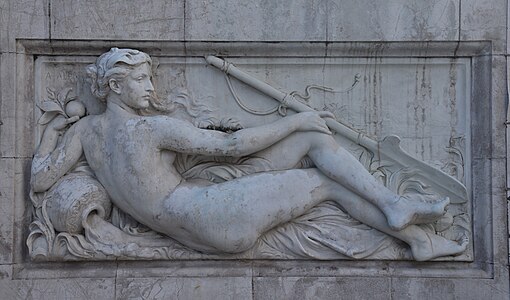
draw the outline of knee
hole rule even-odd
[[[332,143],[336,143],[332,135],[327,134],[315,131],[309,131],[305,132],[295,132],[291,135],[294,139],[299,141],[299,144],[307,144],[311,147],[313,147],[319,145],[331,145]]]
[[[326,149],[335,149],[339,146],[335,139],[334,139],[332,135],[311,131],[313,132],[303,132],[303,136],[302,141],[306,141],[309,145],[309,152],[314,151],[318,151]]]

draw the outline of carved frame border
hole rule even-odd
[[[474,240],[474,262],[357,261],[342,260],[334,261],[316,261],[300,260],[296,261],[260,260],[243,261],[219,260],[69,262],[48,262],[38,263],[30,261],[25,243],[31,218],[31,208],[28,199],[30,167],[30,160],[26,159],[23,166],[23,180],[16,182],[14,203],[15,211],[14,249],[18,249],[14,254],[13,278],[20,279],[38,278],[129,277],[183,277],[218,276],[295,277],[310,276],[323,277],[348,276],[446,277],[485,279],[499,277],[508,250],[506,224],[496,224],[494,220],[501,220],[506,211],[506,200],[493,197],[491,174],[492,167],[491,158],[491,128],[492,96],[491,92],[492,70],[492,44],[487,41],[459,42],[221,42],[182,42],[59,40],[18,40],[16,55],[16,149],[24,149],[28,153],[33,153],[34,137],[32,126],[34,122],[34,62],[38,55],[97,56],[113,46],[138,48],[154,56],[162,55],[183,56],[201,56],[212,54],[233,57],[237,56],[318,57],[399,57],[428,58],[439,57],[448,58],[465,57],[471,59],[471,151],[473,232]]]

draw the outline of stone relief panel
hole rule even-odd
[[[167,259],[359,259],[472,260],[470,182],[470,59],[458,59],[303,57],[196,57],[148,56],[136,51],[116,49],[99,58],[90,56],[41,56],[36,59],[35,74],[36,149],[32,169],[31,200],[35,209],[27,242],[32,260]],[[157,163],[149,158],[159,156]]]

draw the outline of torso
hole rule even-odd
[[[154,217],[154,213],[161,209],[161,202],[181,183],[182,178],[173,165],[176,154],[171,151],[159,149],[152,139],[151,129],[147,123],[147,117],[131,115],[110,117],[106,113],[98,116],[91,116],[83,120],[81,139],[85,157],[98,179],[103,185],[116,205],[137,219],[147,220]]]

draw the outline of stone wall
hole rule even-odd
[[[126,1],[1,0],[0,5],[0,288],[4,299],[123,299],[127,298],[232,299],[337,299],[343,296],[350,299],[483,299],[509,299],[507,180],[507,151],[505,127],[508,103],[507,62],[509,50],[507,42],[508,3],[504,0],[458,0],[408,1],[400,0],[378,1],[301,0],[278,3],[274,1],[194,1],[171,0]],[[40,263],[30,262],[25,242],[30,215],[28,207],[28,181],[33,150],[34,99],[22,95],[33,95],[33,64],[26,62],[35,52],[52,55],[87,52],[86,47],[122,45],[137,48],[137,41],[145,41],[144,47],[156,49],[146,43],[197,42],[327,42],[379,42],[383,47],[391,42],[404,45],[408,42],[442,42],[459,47],[442,53],[447,57],[482,57],[484,67],[472,64],[473,86],[483,86],[483,97],[474,97],[491,116],[473,128],[480,128],[479,137],[486,136],[479,157],[473,157],[473,167],[487,176],[472,184],[473,194],[483,194],[486,203],[477,202],[474,206],[474,217],[481,216],[484,222],[474,222],[475,243],[482,243],[472,262],[338,261],[187,261],[143,262],[127,261],[56,263],[48,262]],[[462,47],[473,41],[490,45],[488,50],[462,55]],[[443,54],[424,52],[423,57],[438,57]],[[36,39],[44,45],[39,48],[32,39]]]

